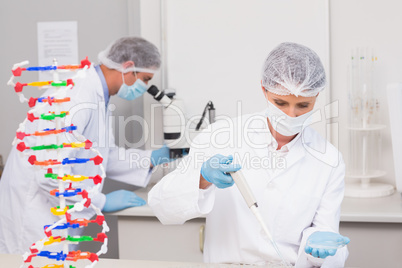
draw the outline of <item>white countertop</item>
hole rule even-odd
[[[386,197],[370,198],[355,198],[345,197],[342,204],[341,211],[341,222],[367,222],[390,223],[402,223],[402,198],[400,193],[397,192],[392,195]]]
[[[233,264],[208,264],[204,263],[184,262],[151,261],[145,260],[133,260],[111,259],[104,259],[100,258],[98,263],[93,268],[131,268],[135,267],[148,268],[238,268],[243,267],[243,265]],[[23,262],[23,259],[21,255],[13,254],[0,254],[0,268],[16,268],[21,266]],[[47,265],[51,263],[47,258],[37,258],[29,264],[37,266],[40,265],[40,266]],[[77,267],[83,267],[80,262],[80,266],[76,263],[68,263]],[[91,263],[87,261],[86,262],[82,262],[82,264],[87,265]],[[63,262],[52,262],[60,265]],[[249,267],[256,267],[253,265],[246,265]],[[268,268],[272,266],[263,266]],[[273,267],[277,267],[276,265]]]
[[[207,264],[196,263],[176,262],[154,261],[131,260],[111,259],[104,259],[100,258],[99,262],[93,267],[98,268],[111,268],[109,267],[118,268],[131,268],[135,267],[148,268],[154,268],[173,267],[177,268],[182,267],[207,267]],[[21,255],[11,254],[0,254],[0,267],[15,268],[20,267],[23,263],[23,259]],[[36,258],[29,264],[35,265],[36,268],[39,265],[46,265],[51,263],[62,264],[62,262],[52,262],[46,258]],[[87,261],[86,262],[82,262],[85,266],[91,263]],[[84,267],[82,266],[78,266],[78,262],[77,264],[78,267]]]
[[[402,223],[402,198],[400,193],[397,192],[392,195],[387,197],[371,198],[355,198],[345,197],[342,204],[341,211],[341,222],[369,222],[392,223]],[[155,216],[151,208],[147,204],[140,207],[134,207],[112,213],[107,213],[107,215],[126,216],[130,216],[155,217]],[[135,191],[137,195],[147,200],[147,189],[143,189]]]

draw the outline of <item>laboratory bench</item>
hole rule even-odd
[[[111,259],[104,259],[100,258],[99,262],[94,266],[97,268],[133,268],[137,267],[146,268],[154,268],[173,267],[178,268],[183,267],[206,267],[199,263],[169,262],[158,261],[140,260],[133,260]],[[11,254],[0,254],[0,267],[5,268],[13,268],[20,267],[23,262],[23,259],[21,255]],[[37,265],[45,265],[50,264],[48,260],[44,258],[38,258],[34,264]]]
[[[373,198],[353,198],[345,197],[341,209],[340,233],[352,239],[348,246],[349,252],[347,267],[398,267],[402,261],[402,217],[402,199],[399,192],[387,197]],[[139,259],[161,261],[173,261],[202,262],[203,238],[203,233],[205,226],[205,218],[202,217],[190,220],[182,225],[163,225],[158,221],[149,205],[135,207],[107,214],[117,216],[118,227],[119,257],[123,259]],[[142,189],[134,192],[147,201],[147,189]]]

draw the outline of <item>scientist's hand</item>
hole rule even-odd
[[[338,248],[342,247],[350,242],[349,238],[336,233],[330,232],[316,232],[311,234],[308,239],[305,248],[305,252],[311,255],[316,258],[321,258],[323,259],[329,256],[334,256],[336,253]]]
[[[170,158],[169,149],[166,145],[163,145],[160,149],[154,150],[151,155],[151,168],[158,165],[169,162],[173,161],[175,159]]]
[[[112,212],[120,210],[131,207],[142,206],[146,204],[146,201],[138,196],[133,192],[125,190],[119,190],[106,194],[106,202],[102,211],[105,212]]]
[[[241,166],[237,164],[232,164],[233,156],[229,155],[230,156],[225,156],[218,154],[213,156],[203,163],[201,170],[201,176],[206,180],[211,183],[215,184],[219,188],[226,188],[232,186],[234,182],[230,174],[226,174],[229,172],[234,172],[240,170]]]

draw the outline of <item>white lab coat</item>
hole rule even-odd
[[[268,241],[254,216],[247,206],[236,186],[223,189],[219,189],[213,185],[205,190],[199,189],[200,170],[203,162],[214,154],[234,155],[234,163],[242,164],[242,171],[258,203],[258,207],[280,250],[287,260],[299,267],[321,266],[323,260],[314,258],[304,253],[304,246],[309,235],[316,231],[325,231],[338,232],[340,215],[340,206],[343,198],[345,166],[339,151],[312,129],[308,127],[293,141],[288,152],[281,159],[281,154],[269,151],[268,145],[273,139],[263,112],[233,119],[233,124],[226,121],[217,122],[197,136],[193,142],[189,155],[182,160],[177,169],[164,177],[149,193],[148,202],[158,219],[164,224],[181,224],[189,219],[206,215],[205,243],[204,248],[204,261],[208,263],[235,263],[258,264],[280,260]],[[347,249],[342,247],[335,256],[326,258],[323,267],[343,267],[348,254]]]
[[[27,157],[22,155],[14,146],[8,158],[0,183],[0,253],[10,253],[19,254],[29,251],[29,247],[36,241],[45,237],[43,230],[44,225],[52,224],[59,219],[50,212],[50,208],[59,205],[58,198],[50,195],[49,191],[58,187],[58,182],[44,177],[45,170],[33,166],[28,162]],[[131,159],[144,158],[150,158],[151,152],[136,149],[120,150],[115,145],[114,139],[109,121],[111,114],[105,107],[104,95],[100,79],[94,67],[90,67],[85,78],[74,79],[75,85],[68,95],[72,101],[63,105],[61,110],[70,111],[72,121],[66,121],[68,125],[72,123],[77,126],[77,132],[93,142],[95,148],[101,153],[108,178],[138,186],[144,187],[148,184],[150,177],[150,169],[144,165],[137,165],[136,162],[130,163],[130,154],[136,154]],[[91,162],[85,164],[77,164],[69,168],[65,166],[65,174],[69,174],[90,176],[101,175],[100,169]],[[68,149],[63,151],[63,157],[91,158],[97,155],[93,151],[80,149]],[[35,137],[28,137],[23,140],[28,146],[57,143],[55,135],[41,138]],[[55,128],[54,124],[41,120],[37,120],[32,123],[28,122],[25,132],[30,133],[47,128]],[[57,159],[56,151],[47,151],[28,152],[36,155],[38,160]],[[92,203],[102,210],[106,199],[104,194],[99,193],[92,196]],[[85,209],[81,212],[73,214],[73,218],[80,217],[90,218],[96,213],[91,209]],[[61,134],[59,143],[64,142],[76,142],[70,134]],[[86,180],[81,186],[81,188],[93,187],[93,180]],[[79,197],[69,198],[67,204],[72,204],[83,199]],[[48,96],[52,89],[46,92],[44,96]]]

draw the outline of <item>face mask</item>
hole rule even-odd
[[[268,100],[268,108],[266,111],[266,115],[269,119],[271,124],[275,131],[276,131],[282,135],[287,136],[291,136],[295,135],[299,133],[306,127],[311,124],[312,118],[313,110],[302,115],[297,117],[291,117],[289,116]]]
[[[133,100],[139,97],[144,94],[148,87],[142,80],[136,77],[136,81],[133,85],[129,86],[124,82],[124,74],[122,73],[123,84],[121,86],[117,94],[118,97],[128,100]]]

